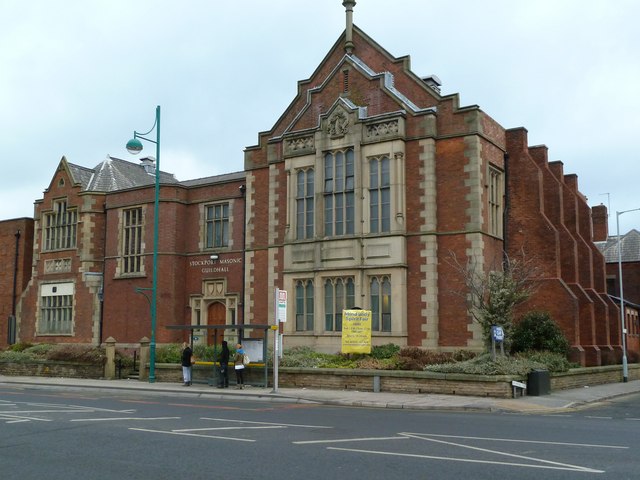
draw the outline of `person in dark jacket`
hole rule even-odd
[[[222,350],[220,356],[220,381],[217,388],[228,388],[229,384],[228,365],[230,357],[230,353],[227,341],[222,341]]]
[[[183,374],[184,386],[190,386],[192,382],[191,372],[192,366],[193,354],[192,350],[187,342],[183,342],[183,347],[181,361]]]

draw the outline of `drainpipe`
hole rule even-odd
[[[15,252],[14,269],[13,282],[12,305],[12,313],[8,323],[8,339],[7,343],[11,344],[15,343],[16,329],[16,324],[17,282],[19,262],[19,241],[21,237],[21,231],[17,230],[15,234]]]

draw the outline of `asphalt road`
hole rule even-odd
[[[545,480],[584,478],[639,479],[640,461],[636,448],[640,423],[640,395],[629,395],[582,411],[556,415],[443,412],[338,407],[282,402],[260,402],[245,400],[219,400],[143,392],[69,391],[60,387],[0,386],[0,476],[3,480],[58,479],[258,479],[488,479],[504,478]]]

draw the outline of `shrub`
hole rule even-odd
[[[15,352],[21,352],[31,347],[32,347],[32,343],[20,342],[19,343],[18,343],[8,346],[8,350]]]
[[[564,355],[568,354],[570,345],[559,326],[553,321],[548,313],[544,312],[528,312],[513,329],[512,336],[511,351],[514,353],[518,352],[533,351],[548,351]]]
[[[530,351],[510,356],[499,356],[493,361],[491,354],[484,354],[469,360],[459,362],[430,365],[424,368],[425,371],[430,371],[444,373],[454,373],[484,375],[509,375],[524,376],[534,370],[547,370],[551,372],[561,372],[569,370],[571,366],[564,355],[550,352],[540,352]]]
[[[521,358],[502,356],[498,356],[494,362],[490,354],[485,354],[472,359],[461,362],[432,365],[427,366],[424,370],[428,371],[444,373],[454,373],[484,375],[506,375],[523,376],[527,375],[530,371],[538,369],[547,369],[544,364],[525,358]]]
[[[16,351],[9,349],[1,353],[0,356],[1,359],[8,362],[17,363],[28,362],[34,360],[34,357],[22,351]]]
[[[156,346],[156,357],[155,359],[157,363],[181,363],[181,358],[182,348],[180,344],[170,344],[166,345]]]
[[[35,344],[37,345],[32,345],[23,350],[23,352],[33,356],[35,358],[47,358],[50,352],[61,347],[55,344]]]
[[[461,350],[454,352],[436,352],[415,347],[405,347],[400,350],[397,363],[400,370],[423,370],[425,366],[430,365],[447,363],[468,360],[477,356],[473,351]]]
[[[309,347],[294,347],[284,351],[284,354],[279,363],[282,367],[318,368],[324,368],[323,365],[327,363],[329,358],[333,356],[333,355],[319,353],[314,351]]]
[[[220,354],[221,346],[217,347],[206,345],[195,345],[193,348],[193,354],[197,361],[204,361],[211,362],[218,359],[215,357]]]
[[[543,364],[546,370],[553,372],[564,372],[569,370],[572,366],[565,355],[547,351],[527,351],[515,355],[515,358],[522,358],[537,363]]]
[[[356,361],[356,368],[364,369],[377,370],[394,370],[398,369],[398,364],[397,357],[389,358],[381,358],[381,359],[370,357],[366,357]]]
[[[400,346],[395,344],[389,343],[384,345],[376,346],[372,347],[370,356],[376,359],[389,359],[397,355],[400,350]]]
[[[44,355],[46,359],[54,361],[73,361],[90,363],[95,364],[102,364],[106,359],[105,348],[83,345],[50,345],[43,350],[45,351]]]

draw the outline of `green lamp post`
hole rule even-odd
[[[139,153],[144,149],[140,139],[156,144],[155,186],[154,197],[153,253],[152,294],[150,303],[151,321],[150,354],[149,384],[155,382],[156,333],[157,309],[158,250],[159,232],[159,197],[160,175],[160,106],[157,105],[154,126],[147,132],[141,134],[134,130],[134,137],[126,143],[126,147],[128,152],[135,155]],[[156,140],[145,137],[155,130],[156,134]]]

